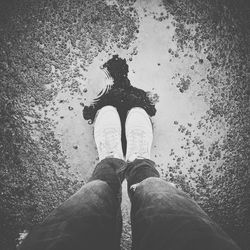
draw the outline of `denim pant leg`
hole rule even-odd
[[[187,194],[177,189],[171,184],[159,178],[159,174],[155,168],[154,162],[147,160],[136,160],[130,163],[126,172],[126,176],[128,183],[128,190],[132,205],[131,210],[132,238],[132,250],[147,250],[151,249],[158,250],[209,250],[239,249],[236,245],[208,216]]]
[[[61,205],[57,208],[46,218],[44,222],[32,230],[21,246],[21,250],[68,250],[72,249],[76,250],[85,249],[89,250],[106,249],[116,250],[120,248],[120,240],[122,225],[120,204],[121,202],[121,184],[123,180],[123,169],[125,165],[125,161],[109,158],[98,163],[88,183]]]

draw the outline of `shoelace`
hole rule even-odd
[[[100,148],[101,152],[103,152],[104,155],[114,155],[116,151],[117,152],[120,152],[119,146],[121,138],[120,140],[119,136],[120,138],[120,134],[119,131],[114,128],[107,128],[103,134],[103,138],[102,142],[104,142],[100,144]]]
[[[132,154],[142,158],[148,155],[149,152],[148,151],[147,142],[148,144],[146,137],[146,132],[141,130],[131,130],[128,136],[129,146],[128,151],[129,151],[128,153],[132,155]]]

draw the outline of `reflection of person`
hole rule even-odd
[[[128,183],[128,193],[132,204],[131,211],[132,237],[132,249],[167,249],[171,250],[188,249],[193,250],[216,249],[220,250],[227,249],[239,249],[236,245],[208,216],[195,202],[184,193],[160,178],[154,162],[150,160],[150,153],[153,136],[152,124],[148,115],[142,108],[133,108],[128,114],[125,127],[126,131],[127,147],[126,157],[124,160],[121,141],[121,123],[117,110],[111,106],[105,106],[98,112],[94,126],[94,135],[100,159],[88,183],[49,215],[42,224],[33,229],[21,246],[22,250],[48,249],[52,250],[73,249],[103,249],[108,250],[119,249],[122,224],[120,202],[121,204],[121,184],[125,177]]]

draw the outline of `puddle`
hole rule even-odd
[[[178,50],[174,37],[176,33],[176,27],[174,19],[163,7],[160,1],[136,1],[134,7],[138,14],[140,23],[137,38],[127,50],[116,47],[110,48],[110,44],[94,58],[93,62],[87,67],[80,71],[80,76],[73,79],[76,83],[76,89],[67,88],[67,84],[62,85],[58,84],[58,94],[43,115],[49,119],[54,127],[55,137],[60,141],[61,149],[67,157],[67,161],[71,170],[79,175],[79,179],[87,180],[91,174],[98,160],[96,149],[93,138],[93,126],[83,119],[82,112],[84,106],[89,106],[110,81],[101,66],[116,54],[127,61],[129,68],[128,78],[133,86],[150,92],[155,101],[157,113],[152,118],[154,129],[154,138],[152,152],[152,158],[156,163],[162,176],[173,181],[175,176],[182,176],[188,184],[195,188],[195,181],[199,176],[206,164],[212,164],[209,160],[211,146],[220,139],[221,140],[226,132],[226,125],[224,121],[219,122],[217,127],[212,132],[207,130],[209,120],[205,127],[200,125],[209,110],[209,101],[211,90],[207,82],[207,74],[211,64],[205,59],[203,52],[197,53],[195,49]],[[223,162],[222,157],[218,157],[215,165],[219,167]],[[195,33],[196,24],[187,27]],[[109,1],[109,4],[117,4],[116,1]],[[79,67],[80,63],[74,66]]]
[[[93,105],[94,100],[108,85],[113,86],[112,82],[101,66],[115,55],[125,59],[129,67],[128,76],[132,86],[150,93],[149,96],[155,105],[156,112],[152,117],[154,132],[154,138],[151,159],[156,162],[158,170],[164,178],[181,186],[186,192],[185,187],[192,191],[194,195],[209,189],[216,177],[223,176],[223,171],[218,171],[224,163],[226,154],[224,142],[230,127],[227,121],[223,115],[214,119],[210,116],[212,99],[218,94],[212,85],[209,77],[212,67],[210,59],[207,55],[206,44],[198,51],[195,46],[187,41],[183,47],[178,47],[176,35],[180,28],[171,14],[167,12],[160,0],[152,1],[141,0],[135,2],[133,6],[138,15],[139,21],[139,27],[137,37],[127,49],[108,43],[105,48],[97,53],[93,61],[87,66],[82,67],[82,61],[78,58],[72,65],[72,71],[78,71],[78,76],[72,76],[70,80],[61,81],[57,79],[47,85],[47,89],[56,89],[57,94],[52,102],[48,104],[45,110],[35,107],[36,112],[44,119],[49,120],[56,138],[59,142],[71,171],[77,175],[79,180],[87,181],[98,161],[98,157],[93,137],[93,124],[83,119],[82,110],[87,106]],[[129,210],[129,204],[125,186],[125,181],[123,189],[123,213],[125,218],[124,223],[126,227],[125,237],[130,237]],[[197,30],[197,24],[182,24],[182,29],[189,31],[188,36],[195,36]],[[63,73],[53,66],[50,75],[59,76]],[[119,7],[119,1],[107,0],[106,3],[110,6],[114,5]],[[201,186],[201,178],[207,178],[205,188]],[[69,40],[67,47],[70,51],[74,48]],[[68,85],[67,81],[72,81]]]

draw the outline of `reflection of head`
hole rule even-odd
[[[122,59],[117,56],[119,55],[114,55],[111,59],[104,64],[103,67],[107,69],[111,77],[113,78],[115,86],[117,84],[118,84],[122,87],[130,86],[130,82],[129,82],[127,77],[128,73],[128,66],[126,62],[126,59]]]

